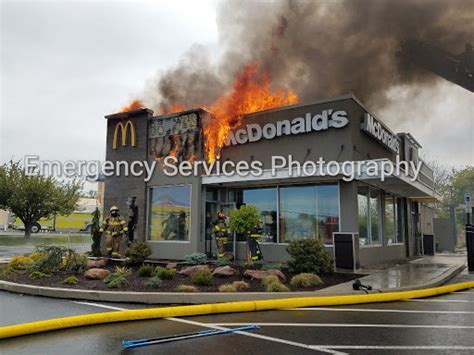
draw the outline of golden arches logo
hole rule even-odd
[[[128,121],[124,124],[123,122],[119,122],[116,126],[114,131],[113,140],[113,144],[112,149],[117,149],[118,148],[118,144],[117,140],[119,136],[119,130],[121,134],[121,145],[126,147],[127,143],[127,133],[130,128],[130,145],[132,146],[136,146],[135,138],[135,129],[133,123],[130,121]]]

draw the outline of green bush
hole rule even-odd
[[[207,262],[207,258],[206,254],[202,253],[192,253],[194,254],[186,255],[185,258],[186,262],[190,265],[195,265],[204,264]]]
[[[218,292],[235,292],[238,290],[232,285],[234,284],[224,284],[220,286],[219,286],[218,290],[220,291]]]
[[[151,254],[151,249],[147,244],[142,242],[132,243],[128,248],[125,253],[125,255],[127,258],[126,262],[125,262],[127,266],[137,266],[142,264]]]
[[[268,286],[271,283],[276,282],[280,282],[280,279],[275,275],[270,275],[263,277],[261,281],[264,286]]]
[[[200,270],[202,271],[197,271],[192,277],[192,281],[195,285],[206,286],[211,286],[213,278],[212,273],[208,270]]]
[[[146,287],[153,288],[158,288],[161,286],[162,282],[162,281],[159,277],[155,275],[155,276],[149,278],[147,282],[145,284]]]
[[[254,228],[260,224],[260,215],[258,210],[256,206],[252,205],[243,205],[238,209],[234,209],[230,212],[229,219],[229,226],[232,231],[238,234],[243,234],[247,233],[250,229]]]
[[[266,291],[269,292],[288,292],[289,290],[289,288],[279,281],[277,282],[273,282],[267,285],[266,287]]]
[[[216,262],[217,263],[215,263],[217,267],[221,267],[226,266],[231,264],[231,262],[225,257],[219,257]]]
[[[16,256],[10,259],[8,263],[8,267],[15,270],[25,270],[31,267],[34,263],[33,259],[29,257],[21,255],[22,256]]]
[[[72,250],[68,249],[65,252],[63,259],[61,263],[61,269],[65,271],[70,272],[79,273],[84,271],[87,267],[87,258],[85,255],[81,255]]]
[[[64,279],[62,283],[64,284],[71,285],[75,285],[79,282],[77,277],[75,276],[71,276],[67,277],[65,280]]]
[[[291,241],[287,248],[287,252],[290,254],[291,258],[288,262],[291,271],[298,273],[312,273],[320,275],[325,274],[332,273],[334,269],[332,256],[325,249],[323,244],[319,240],[309,239],[300,239],[302,240]]]
[[[293,276],[290,282],[291,285],[297,287],[305,287],[318,286],[322,284],[323,283],[321,279],[318,275],[310,273],[300,273],[300,274]]]
[[[138,271],[138,276],[141,277],[151,277],[153,274],[154,269],[152,265],[148,264],[145,264],[140,267]]]
[[[34,264],[32,268],[33,270],[38,271],[45,273],[52,273],[57,272],[63,268],[63,267],[67,267],[68,262],[63,260],[63,258],[72,253],[77,254],[73,251],[63,247],[53,246],[48,246],[42,245],[37,247],[37,252],[42,255]]]
[[[104,280],[104,282],[108,288],[120,288],[128,285],[128,281],[126,279],[122,274],[118,273],[115,272],[107,276]]]
[[[29,276],[30,279],[40,279],[49,277],[50,275],[47,274],[39,271],[34,271],[30,273]]]
[[[176,292],[197,292],[197,288],[195,286],[189,285],[180,285],[175,288]]]
[[[176,269],[172,268],[173,269],[169,269],[164,267],[157,266],[155,270],[155,275],[161,279],[164,280],[172,280],[174,277],[176,273]]]

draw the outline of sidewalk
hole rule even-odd
[[[362,269],[357,271],[363,274],[371,274],[360,279],[363,285],[371,285],[373,290],[379,290],[383,292],[411,290],[409,289],[432,287],[438,286],[448,281],[462,271],[466,263],[466,254],[452,254],[446,253],[433,256],[429,256],[414,260],[406,264],[399,265],[382,270]],[[352,281],[326,288],[321,291],[340,293],[348,292],[352,291]]]

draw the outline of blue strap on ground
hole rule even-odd
[[[213,329],[201,331],[193,333],[182,334],[180,335],[163,337],[159,338],[146,339],[130,340],[124,340],[123,345],[125,349],[129,349],[139,347],[164,343],[182,340],[198,338],[207,336],[216,335],[230,334],[235,332],[244,331],[248,331],[258,329],[259,327],[255,325],[246,326],[237,328],[220,330],[218,329]]]

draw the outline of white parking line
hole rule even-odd
[[[474,346],[459,346],[455,345],[451,346],[430,346],[432,345],[424,346],[403,346],[365,345],[315,345],[310,347],[318,351],[320,347],[324,349],[329,348],[335,349],[352,350],[474,350]]]
[[[273,337],[263,335],[259,334],[255,334],[247,332],[239,332],[234,333],[241,335],[259,339],[275,342],[306,349],[311,350],[315,350],[326,353],[338,355],[347,355],[347,353],[335,350],[327,349],[323,347],[318,347],[318,349],[314,349],[313,346],[301,343],[295,342]],[[202,327],[207,328],[223,330],[227,330],[230,328],[227,328],[215,325],[199,322],[177,318],[170,317],[168,318],[163,318],[166,320],[178,322]],[[85,302],[73,301],[73,303],[86,305],[96,307],[115,310],[120,311],[127,310],[129,309],[100,304],[96,303]]]
[[[251,324],[254,325],[265,327],[334,327],[339,327],[368,328],[420,328],[453,329],[474,329],[474,326],[448,325],[415,325],[399,324],[378,324],[344,323],[282,323],[260,322],[252,322]],[[249,323],[203,323],[210,326],[244,326],[251,325]]]
[[[446,311],[424,310],[408,310],[386,309],[380,309],[358,308],[331,308],[320,307],[316,308],[291,308],[280,311],[323,311],[346,312],[369,312],[392,313],[409,313],[430,314],[474,314],[474,311]]]
[[[439,299],[441,300],[435,299],[408,299],[403,301],[410,302],[432,302],[437,303],[435,302],[444,303],[474,303],[474,301],[473,300],[469,300],[449,299]]]

